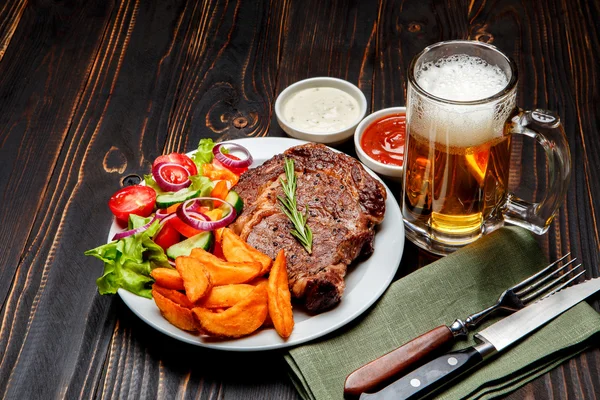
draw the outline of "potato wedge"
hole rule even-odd
[[[200,301],[197,305],[204,308],[214,309],[231,307],[240,301],[244,299],[253,291],[255,287],[249,284],[228,284],[230,285],[218,286],[214,286],[206,297]]]
[[[191,302],[195,303],[209,293],[212,287],[211,277],[204,264],[195,258],[185,256],[181,256],[176,258],[175,262],[177,271],[181,274],[186,295]]]
[[[184,290],[183,281],[180,274],[176,269],[166,268],[156,268],[149,273],[155,281],[156,284],[160,286],[168,289],[179,290]]]
[[[155,283],[152,288],[154,292],[158,292],[163,296],[176,303],[183,307],[191,309],[195,306],[187,297],[185,294],[177,290],[170,289],[160,286]]]
[[[293,313],[292,311],[291,296],[289,288],[285,254],[283,248],[278,254],[269,274],[268,283],[268,302],[269,314],[272,320],[274,326],[278,334],[285,339],[291,335],[294,325]]]
[[[176,327],[186,331],[198,331],[195,319],[191,310],[176,303],[163,295],[153,287],[152,295],[156,304],[164,318]]]
[[[257,330],[264,322],[268,313],[267,284],[263,283],[255,287],[251,293],[245,298],[230,308],[220,313],[216,313],[208,309],[199,307],[193,308],[192,312],[201,330],[213,336],[225,338],[235,338],[247,335]]]
[[[190,256],[199,260],[209,272],[213,285],[216,286],[231,284],[237,284],[246,283],[261,275],[262,265],[257,262],[226,262],[200,248],[192,249]]]
[[[254,261],[262,264],[261,276],[265,274],[270,270],[272,263],[272,259],[268,256],[259,251],[244,241],[229,228],[225,228],[221,233],[222,250],[226,260],[230,262],[250,262]]]

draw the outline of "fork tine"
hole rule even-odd
[[[572,253],[568,252],[563,256],[549,265],[545,268],[537,273],[527,278],[521,282],[517,284],[511,288],[513,291],[517,291],[531,282],[535,280],[546,273],[546,272],[550,270],[557,264],[562,261]]]
[[[585,274],[585,270],[580,272],[576,275],[551,292],[542,297],[540,300],[545,298],[563,289],[569,285],[570,283],[574,281],[582,275]]]
[[[522,290],[514,293],[520,297],[526,295],[533,290],[537,288],[550,279],[554,276],[558,275],[562,271],[564,270],[578,259],[574,258],[568,262],[561,267],[529,286]]]
[[[525,303],[529,302],[532,299],[537,297],[555,285],[566,277],[570,273],[581,267],[582,264],[577,265],[577,266],[570,270],[565,274],[559,277],[535,292],[521,299]],[[581,271],[579,274],[567,281],[569,283],[578,277],[586,271]]]

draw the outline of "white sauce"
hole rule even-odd
[[[293,127],[301,130],[313,132],[333,132],[345,129],[350,126],[359,118],[360,114],[359,105],[356,99],[342,90],[330,87],[319,87],[315,88],[304,89],[292,94],[283,106],[283,116],[287,123]]]

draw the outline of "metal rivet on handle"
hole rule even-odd
[[[454,366],[458,363],[458,360],[454,357],[450,357],[447,361],[449,365]]]
[[[413,378],[410,382],[411,386],[415,387],[419,387],[421,383],[419,379]]]

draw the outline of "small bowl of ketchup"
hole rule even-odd
[[[393,179],[398,180],[402,178],[406,135],[406,107],[391,107],[374,112],[363,119],[357,127],[355,132],[354,139],[356,152],[361,162],[378,174]]]

